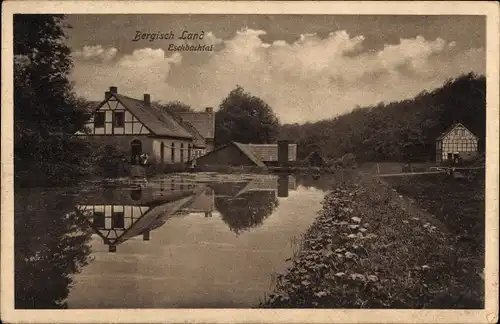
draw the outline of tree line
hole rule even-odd
[[[486,124],[486,81],[484,76],[479,76],[473,73],[469,73],[447,81],[444,85],[430,92],[424,91],[412,99],[378,104],[365,107],[357,107],[349,113],[333,118],[312,123],[283,125],[280,130],[280,138],[293,139],[298,143],[298,158],[303,158],[313,151],[317,151],[326,158],[337,158],[348,153],[353,153],[358,161],[401,161],[410,159],[417,160],[435,160],[435,142],[437,137],[456,122],[461,122],[479,138],[479,148],[484,152]]]

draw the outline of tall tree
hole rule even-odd
[[[223,101],[215,115],[216,131],[216,145],[222,145],[231,141],[235,141],[243,143],[271,143],[275,141],[279,132],[279,121],[270,106],[261,99],[247,92],[240,86],[236,86]]]
[[[15,14],[14,19],[14,112],[15,134],[14,151],[16,174],[16,178],[25,177],[29,174],[34,175],[48,171],[52,173],[48,178],[55,176],[63,171],[67,175],[74,171],[80,174],[83,161],[80,157],[85,153],[85,144],[71,138],[71,134],[78,130],[83,128],[85,122],[89,117],[83,101],[72,92],[72,84],[68,78],[72,65],[70,50],[65,43],[67,36],[64,29],[71,27],[64,24],[64,15]],[[64,170],[56,169],[63,166]]]

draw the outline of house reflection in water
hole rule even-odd
[[[151,236],[150,232],[161,226],[171,217],[179,213],[183,208],[197,199],[204,192],[199,190],[174,190],[164,191],[159,194],[157,190],[150,188],[145,189],[121,190],[107,190],[103,193],[85,198],[76,208],[80,215],[84,216],[94,230],[109,247],[109,252],[116,252],[118,245],[134,237],[142,235],[143,240],[148,241]]]
[[[149,241],[151,237],[151,232],[163,225],[172,217],[190,214],[200,214],[206,217],[211,217],[214,210],[219,212],[223,221],[234,231],[238,233],[243,230],[258,225],[275,210],[278,205],[277,197],[288,197],[289,190],[296,190],[296,182],[293,176],[284,175],[277,177],[261,177],[257,179],[238,182],[215,182],[206,184],[190,182],[183,179],[164,179],[154,182],[151,187],[128,190],[107,190],[85,197],[81,197],[79,203],[75,208],[79,215],[83,216],[97,234],[109,248],[109,252],[116,252],[118,245],[130,239],[142,235],[143,241]]]

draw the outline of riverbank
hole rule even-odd
[[[477,283],[482,274],[464,266],[461,262],[455,242],[443,223],[421,208],[414,200],[405,198],[384,181],[355,171],[337,173],[332,191],[324,198],[322,209],[312,226],[304,233],[296,254],[290,261],[290,266],[286,272],[277,276],[275,292],[267,297],[259,306],[274,308],[306,308],[310,307],[323,308],[482,308],[484,284],[471,287],[468,278]]]

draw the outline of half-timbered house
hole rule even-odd
[[[460,159],[466,160],[472,158],[478,154],[478,137],[475,135],[461,123],[455,123],[439,136],[436,140],[436,162],[451,161],[456,161]]]
[[[148,163],[184,163],[206,152],[206,140],[199,130],[187,120],[174,113],[169,111],[164,107],[151,101],[151,94],[145,94],[142,100],[129,97],[118,93],[117,87],[110,87],[109,91],[105,91],[105,99],[98,105],[87,125],[87,133],[79,132],[78,135],[90,136],[94,139],[110,145],[122,148],[130,153],[130,161],[133,163],[137,161],[136,157],[145,152],[148,156]],[[211,113],[201,112],[198,118],[200,126],[205,119],[206,128],[214,134],[213,111]],[[207,139],[213,142],[213,137]],[[192,115],[199,114],[193,111]]]

